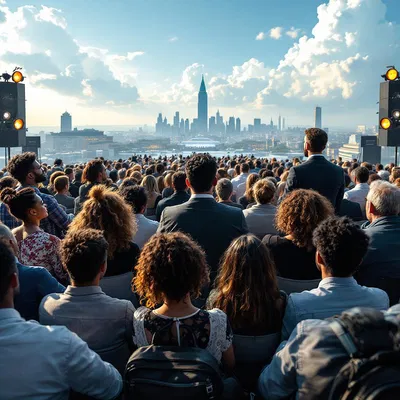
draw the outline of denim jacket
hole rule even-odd
[[[299,322],[308,319],[325,319],[341,313],[346,310],[353,307],[368,307],[380,310],[386,310],[389,306],[389,300],[387,294],[382,290],[375,288],[370,288],[358,285],[355,279],[351,277],[347,278],[330,277],[322,280],[319,284],[318,288],[300,293],[292,293],[289,297],[283,321],[282,334],[282,339],[286,340]]]

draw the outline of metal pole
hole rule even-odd
[[[399,165],[398,164],[398,146],[395,146],[395,166]]]
[[[11,149],[12,148],[8,147],[8,160],[12,159],[11,158]]]

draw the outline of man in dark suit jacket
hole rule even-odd
[[[286,184],[284,195],[296,189],[312,189],[318,192],[329,200],[335,208],[337,214],[339,213],[344,193],[344,172],[342,168],[325,159],[322,153],[326,146],[328,139],[326,132],[318,128],[310,128],[305,131],[304,146],[304,153],[308,160],[304,163],[296,167],[290,169]]]
[[[177,171],[179,172],[174,173],[172,177],[172,187],[174,188],[174,192],[171,196],[161,200],[157,205],[156,212],[156,220],[160,221],[163,210],[167,207],[172,206],[179,205],[184,203],[189,200],[190,196],[187,192],[186,178],[186,174],[182,171]]]
[[[216,180],[217,165],[215,161],[210,155],[199,154],[192,157],[186,164],[186,184],[191,190],[192,195],[189,201],[180,205],[166,208],[162,214],[158,232],[171,232],[180,231],[188,234],[204,249],[211,272],[211,284],[215,277],[221,256],[229,246],[232,240],[248,232],[243,213],[240,209],[230,207],[217,203],[212,195]]]

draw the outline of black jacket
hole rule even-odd
[[[167,207],[172,206],[179,205],[184,203],[190,199],[190,195],[185,191],[177,191],[179,192],[174,192],[171,196],[163,199],[158,202],[156,210],[156,221],[160,221],[163,210]]]
[[[324,156],[316,155],[318,156],[313,156],[306,162],[296,167],[292,167],[289,172],[283,197],[288,193],[297,189],[312,189],[318,192],[329,200],[335,208],[337,214],[339,213],[344,193],[344,172],[342,168],[326,160]]]
[[[211,284],[217,273],[220,258],[234,239],[248,232],[246,222],[242,211],[236,208],[217,203],[213,198],[194,198],[178,206],[167,207],[163,212],[158,230],[158,232],[173,232],[180,231],[188,234],[204,249],[211,272]]]

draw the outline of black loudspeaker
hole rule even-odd
[[[394,110],[400,110],[400,80],[394,81],[386,81],[380,83],[380,90],[379,113],[379,122],[383,118],[391,118]],[[379,130],[379,137],[378,141],[380,146],[400,146],[400,126],[393,125],[393,127],[387,130],[385,130],[380,127]]]
[[[26,140],[26,122],[25,99],[25,85],[20,83],[8,82],[0,82],[0,147],[20,147],[25,146]],[[23,122],[23,128],[18,130],[14,128],[14,121],[20,118]]]
[[[376,136],[361,136],[362,159],[362,162],[368,162],[372,164],[376,164],[381,162],[381,148],[378,144],[378,137]]]
[[[41,140],[40,136],[26,136],[26,141],[25,146],[22,146],[22,152],[34,152],[38,157],[38,149],[41,148]]]

